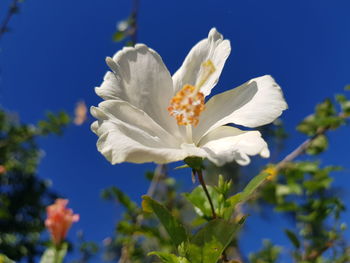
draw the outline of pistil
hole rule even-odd
[[[193,143],[192,134],[192,126],[193,125],[190,124],[186,125],[186,135],[187,143]]]

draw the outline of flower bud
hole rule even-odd
[[[79,221],[79,214],[73,214],[73,210],[66,208],[68,201],[67,199],[56,199],[55,203],[47,207],[47,218],[45,221],[45,226],[49,231],[51,235],[52,240],[55,245],[59,245],[66,237],[67,233],[73,222]]]

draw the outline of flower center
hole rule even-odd
[[[177,121],[178,125],[192,125],[196,126],[199,122],[199,117],[201,113],[205,108],[204,101],[205,103],[204,93],[200,92],[200,88],[205,84],[211,75],[215,72],[215,68],[211,60],[207,60],[202,64],[199,81],[194,85],[185,84],[181,90],[177,92],[175,96],[171,99],[170,104],[168,108],[170,115],[175,117]]]
[[[168,109],[170,115],[175,117],[177,121],[178,125],[185,125],[192,124],[196,126],[198,124],[199,120],[200,113],[204,110],[204,97],[203,93],[199,92],[195,86],[190,85],[186,84],[171,100]]]

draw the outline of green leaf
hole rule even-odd
[[[102,198],[106,200],[116,200],[125,207],[128,211],[133,212],[139,207],[124,193],[119,189],[113,186],[103,190],[101,194]]]
[[[184,242],[186,243],[188,240],[188,236],[186,231],[182,224],[162,205],[148,196],[142,196],[143,200],[142,205],[144,209],[145,207],[149,210],[151,209],[155,214],[165,228],[176,247],[180,245]]]
[[[233,207],[233,210],[238,203],[247,201],[252,195],[255,191],[266,179],[269,175],[269,173],[265,172],[263,172],[253,178],[244,189],[242,192],[236,194],[228,199],[230,201],[232,209]]]
[[[306,117],[296,128],[299,132],[303,133],[309,136],[312,136],[317,132],[318,126],[316,122],[315,116],[314,115],[310,115]]]
[[[153,255],[155,255],[160,258],[162,262],[167,263],[190,263],[186,258],[182,257],[177,257],[176,255],[164,252],[152,252],[148,253],[148,256]]]
[[[226,220],[222,219],[216,219],[211,221],[194,235],[189,244],[188,251],[188,258],[190,262],[212,263],[216,263],[218,261],[225,249],[230,243],[234,237],[238,229],[241,227],[245,220],[245,218],[238,223],[232,223]]]
[[[187,168],[191,168],[186,164],[183,165],[179,166],[178,166],[174,168],[175,170]]]
[[[39,133],[42,135],[47,135],[51,133],[59,135],[62,135],[64,127],[68,125],[70,121],[69,115],[63,111],[61,111],[55,114],[51,112],[46,113],[46,116],[47,120],[43,120],[38,122]]]
[[[118,42],[122,41],[125,37],[125,33],[121,31],[118,31],[114,33],[112,39],[113,37],[113,41]]]
[[[6,256],[4,254],[0,254],[0,263],[14,263],[16,262],[10,259]]]
[[[287,229],[285,231],[286,234],[289,239],[297,249],[300,248],[300,243],[297,237],[294,232],[291,231]]]
[[[68,243],[64,243],[57,247],[50,247],[46,249],[40,260],[40,263],[62,263],[67,252],[68,245],[66,244]]]
[[[313,140],[312,141],[308,147],[306,151],[308,154],[313,155],[319,154],[326,150],[328,147],[328,141],[326,136],[324,135],[319,135]]]
[[[200,216],[210,218],[212,217],[212,213],[210,204],[201,186],[197,186],[191,193],[187,193],[183,194],[186,199],[195,207],[195,212]],[[208,191],[213,203],[214,207],[218,209],[218,203],[219,195],[217,191],[212,187],[208,185],[207,186]]]

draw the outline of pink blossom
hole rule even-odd
[[[67,199],[56,199],[55,203],[47,207],[47,218],[45,221],[45,225],[50,232],[53,243],[56,245],[60,244],[66,237],[67,233],[73,222],[79,221],[79,214],[73,214],[73,210],[66,208],[68,201]]]

